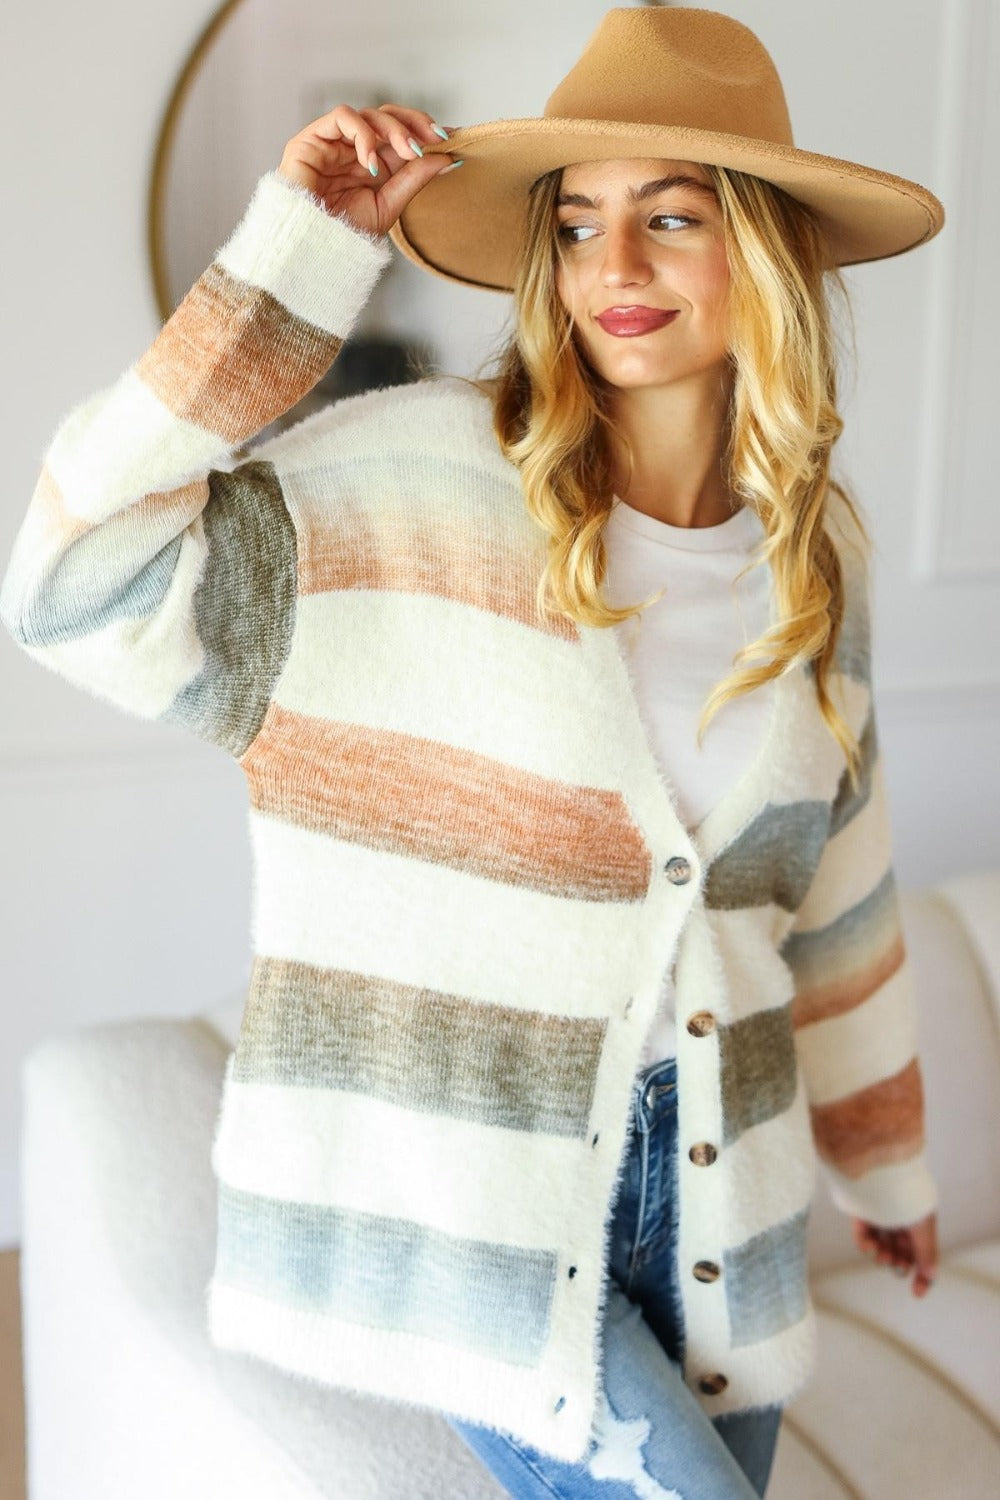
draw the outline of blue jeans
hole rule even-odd
[[[758,1500],[766,1491],[783,1409],[780,1404],[709,1417],[681,1377],[684,1329],[677,1265],[677,1058],[668,1058],[647,1069],[635,1082],[631,1141],[613,1217],[607,1294],[603,1316],[604,1382],[588,1456],[576,1464],[555,1459],[499,1430],[447,1417],[450,1424],[512,1496],[522,1500],[710,1500]]]

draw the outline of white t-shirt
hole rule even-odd
[[[733,670],[734,653],[760,636],[771,623],[771,569],[765,564],[755,567],[738,584],[734,579],[765,532],[749,506],[711,527],[677,527],[640,512],[616,497],[605,531],[607,558],[605,597],[615,607],[638,602],[664,587],[665,595],[637,616],[616,625],[631,666],[639,708],[649,732],[652,749],[674,793],[678,816],[690,832],[756,757],[770,720],[773,681],[724,705],[708,725],[700,751],[696,739],[697,724],[707,693]],[[665,974],[658,1010],[649,1030],[640,1063],[642,1069],[676,1053],[673,968]]]

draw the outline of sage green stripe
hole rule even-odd
[[[234,1059],[234,1075],[239,1082],[348,1090],[430,1115],[443,1115],[507,1129],[582,1138],[586,1135],[607,1021],[569,1018],[481,1002],[376,976],[262,956],[255,961],[242,1033]]]
[[[209,555],[195,597],[197,631],[205,653],[205,667],[179,693],[163,717],[181,724],[239,757],[258,733],[277,679],[290,648],[296,593],[297,565],[295,533],[273,465],[252,459],[231,472],[211,471],[208,477],[210,497],[203,513]]]
[[[359,1325],[419,1336],[524,1366],[536,1366],[546,1347],[558,1260],[554,1252],[453,1236],[413,1221],[341,1208],[258,1196],[219,1181],[216,1276],[221,1282],[275,1303]]]
[[[802,1320],[807,1314],[808,1269],[807,1264],[807,1226],[810,1209],[808,1205],[796,1214],[723,1253],[723,1274],[733,1347],[741,1347],[771,1338]]]
[[[772,904],[794,913],[804,900],[826,842],[829,805],[823,800],[811,800],[784,804],[770,803],[722,850],[709,867],[704,886],[706,907],[718,910],[738,910]]]
[[[729,1145],[750,1127],[779,1115],[790,1107],[795,1097],[797,1073],[790,1002],[743,1018],[719,1028],[720,1084],[724,1144]]]

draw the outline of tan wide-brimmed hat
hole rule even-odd
[[[465,165],[435,177],[416,194],[390,230],[391,239],[408,258],[432,273],[470,286],[511,291],[517,250],[524,235],[528,188],[536,178],[554,168],[585,161],[646,157],[693,161],[733,168],[773,182],[817,212],[825,234],[829,267],[879,260],[908,251],[932,239],[944,225],[941,201],[921,185],[874,168],[795,148],[782,84],[772,59],[756,35],[743,23],[716,11],[653,5],[610,9],[603,17],[577,62],[547,100],[542,118],[499,120],[462,128],[426,152],[452,151]]]

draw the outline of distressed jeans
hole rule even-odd
[[[556,1459],[500,1430],[447,1417],[451,1426],[513,1497],[524,1500],[759,1500],[765,1494],[782,1416],[781,1404],[710,1417],[682,1379],[683,1316],[677,1266],[677,1058],[668,1058],[646,1069],[634,1083],[632,1136],[612,1222],[608,1289],[603,1316],[603,1389],[587,1456],[575,1464]]]

